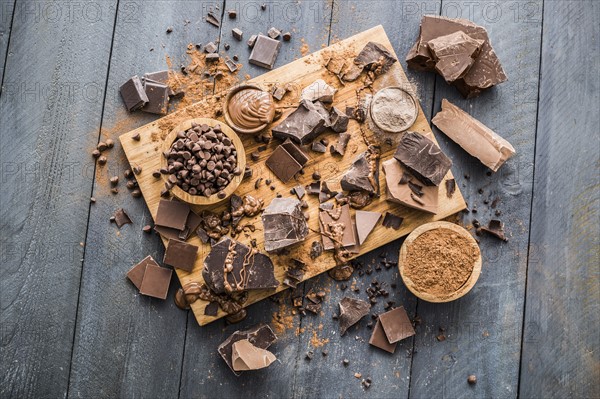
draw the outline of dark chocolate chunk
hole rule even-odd
[[[504,224],[499,220],[493,219],[489,221],[488,226],[482,226],[478,229],[492,235],[506,242],[509,240],[505,235],[504,230]]]
[[[337,133],[342,133],[347,131],[349,120],[348,116],[344,113],[335,107],[332,107],[329,117],[330,121],[329,124],[332,130]]]
[[[393,214],[387,211],[382,222],[382,225],[387,228],[392,228],[397,231],[400,227],[404,219],[403,218]]]
[[[143,279],[140,288],[140,293],[149,296],[161,299],[166,299],[170,283],[172,273],[171,269],[164,268],[151,263],[147,263]]]
[[[212,12],[208,12],[207,16],[206,17],[206,21],[212,25],[217,26],[215,27],[220,27],[220,21],[216,14]]]
[[[281,34],[281,33],[277,28],[273,27],[272,27],[267,31],[267,35],[272,39],[277,39]]]
[[[264,211],[262,215],[262,220],[264,229],[265,245],[265,249],[270,252],[295,244],[304,240],[308,234],[308,226],[301,210],[300,201],[290,198],[275,198]]]
[[[289,181],[293,176],[301,170],[303,165],[308,161],[308,157],[295,144],[288,140],[286,140],[283,144],[276,148],[265,163],[278,178],[285,183]]]
[[[165,115],[167,112],[169,99],[168,97],[169,89],[167,85],[160,83],[146,80],[144,84],[144,88],[148,99],[148,103],[143,106],[142,111],[161,115]]]
[[[275,63],[281,45],[280,41],[271,38],[263,35],[258,35],[254,43],[252,52],[249,58],[249,63],[260,66],[265,68],[272,69]]]
[[[214,42],[210,42],[204,46],[204,52],[210,54],[210,53],[214,53],[216,52],[218,48],[216,44]]]
[[[327,151],[327,147],[320,142],[313,142],[311,146],[311,150],[315,152],[324,153]]]
[[[351,137],[351,135],[346,133],[341,133],[338,138],[338,142],[330,147],[330,150],[332,154],[337,154],[341,156],[343,156],[344,155],[349,141]]]
[[[369,303],[359,299],[344,297],[339,304],[340,312],[339,316],[340,330],[340,335],[344,335],[349,327],[355,324],[363,317],[368,314],[371,307]]]
[[[455,179],[449,179],[445,182],[446,190],[446,194],[448,198],[452,198],[453,195],[456,189],[456,184]],[[492,208],[496,207],[495,206],[493,202],[492,204]]]
[[[458,31],[447,35],[438,37],[429,41],[427,45],[435,62],[435,70],[450,84],[459,79],[464,77],[469,71],[479,55],[484,42],[483,40],[478,40],[470,37],[462,31]]]
[[[225,60],[225,64],[231,73],[235,72],[238,68],[237,64],[228,57]]]
[[[300,200],[303,198],[306,192],[305,188],[301,185],[300,185],[293,188],[294,193],[298,198]]]
[[[446,175],[452,164],[452,162],[433,141],[421,134],[416,132],[407,132],[403,136],[397,149],[394,156],[404,167],[423,183],[430,186],[434,185],[438,186]]]
[[[186,223],[190,210],[189,205],[182,202],[166,200],[162,199],[159,204],[156,216],[155,224],[159,226],[169,227],[180,231],[185,229]]]
[[[296,143],[304,145],[309,143],[326,129],[328,122],[328,117],[319,112],[321,108],[310,102],[306,101],[302,101],[296,110],[290,114],[276,126],[272,128],[272,132],[273,136],[282,140],[290,139]]]
[[[217,294],[239,292],[258,289],[275,289],[279,284],[274,275],[273,263],[269,257],[227,237],[223,237],[219,242],[212,246],[211,251],[205,260],[202,274],[205,281],[211,290]]]
[[[131,224],[132,222],[128,215],[127,214],[124,210],[125,209],[119,208],[115,213],[113,217],[116,224],[118,228],[120,228],[124,225],[127,224]]]
[[[218,302],[214,301],[212,302],[211,302],[207,305],[206,306],[204,311],[204,315],[213,317],[218,315],[218,310],[219,306]]]
[[[354,60],[354,64],[363,69],[367,69],[375,73],[377,75],[385,74],[397,60],[383,45],[373,42],[369,42],[362,50]]]
[[[197,257],[198,247],[178,240],[170,239],[166,248],[163,262],[168,265],[190,272],[194,269],[195,262]]]
[[[251,48],[253,48],[255,44],[258,37],[257,35],[251,35],[248,41],[247,40],[247,45]]]
[[[373,195],[379,195],[380,191],[379,182],[379,150],[373,147],[369,147],[366,152],[360,154],[349,169],[344,175],[341,180],[341,186],[344,191],[364,191]]]
[[[122,85],[119,90],[124,102],[126,107],[129,112],[134,111],[141,108],[148,103],[149,100],[144,89],[143,85],[141,81],[137,75],[135,75]]]
[[[241,373],[234,370],[232,365],[233,343],[246,339],[254,346],[262,349],[266,349],[277,340],[277,336],[268,325],[259,325],[250,329],[242,331],[237,331],[227,338],[223,343],[219,345],[218,350],[219,353],[230,368],[237,376]]]
[[[293,35],[289,32],[285,32],[282,36],[283,40],[287,42],[291,40],[292,36]]]
[[[311,259],[315,259],[321,255],[323,251],[323,247],[320,241],[313,241],[311,245],[310,255]]]
[[[134,266],[128,271],[127,276],[128,278],[139,290],[141,286],[147,265],[152,264],[158,267],[158,265],[155,261],[151,256],[148,256]]]
[[[234,28],[233,30],[232,28],[232,34],[233,36],[236,40],[241,41],[243,38],[243,32],[242,30],[238,28]]]

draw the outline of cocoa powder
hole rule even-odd
[[[455,292],[466,283],[471,274],[474,264],[480,253],[478,246],[451,230],[440,228],[425,232],[416,238],[407,248],[407,255],[404,273],[413,283],[413,288],[418,291],[441,297],[447,296]]]

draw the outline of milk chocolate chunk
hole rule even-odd
[[[363,317],[368,314],[370,308],[370,304],[362,300],[348,297],[344,297],[339,303],[340,313],[338,317],[340,328],[340,335],[344,335],[349,327],[355,324]]]
[[[284,248],[302,241],[307,237],[309,231],[307,223],[302,211],[300,201],[292,198],[274,198],[269,205],[264,211],[262,215],[265,243],[265,250],[269,252],[275,251]]]
[[[377,75],[385,74],[397,60],[383,45],[373,42],[369,42],[362,50],[354,60],[354,64],[360,67],[373,71]]]
[[[172,273],[171,269],[161,267],[152,263],[147,263],[143,279],[140,288],[140,293],[149,296],[161,299],[166,299],[170,283]]]
[[[212,291],[218,294],[238,292],[260,289],[275,289],[279,284],[274,275],[273,263],[269,257],[247,246],[228,237],[223,237],[219,242],[212,246],[211,251],[204,261],[202,275],[206,283]]]
[[[322,79],[319,79],[314,82],[302,90],[301,95],[301,99],[307,101],[313,102],[316,101],[320,101],[324,103],[332,103],[337,89],[329,85]]]
[[[270,352],[264,349],[259,348],[253,345],[246,339],[243,339],[232,344],[232,367],[234,371],[240,371],[255,370],[267,367],[276,360],[276,357]]]
[[[369,344],[391,353],[394,353],[397,345],[397,343],[390,343],[387,338],[379,319],[378,319],[373,329],[373,332],[369,340]]]
[[[353,227],[352,218],[349,205],[344,205],[344,206],[328,210],[323,210],[319,212],[319,216],[320,228],[323,233],[322,237],[323,247],[326,250],[330,250],[334,249],[334,243],[332,239],[327,236],[332,230],[332,224],[336,224],[340,225],[343,232],[342,236],[340,240],[343,247],[352,246],[356,244],[354,228]]]
[[[431,40],[457,32],[461,31],[473,39],[484,41],[479,55],[465,76],[455,81],[454,84],[463,95],[468,98],[477,96],[483,90],[508,80],[498,58],[492,47],[486,29],[465,19],[455,19],[444,17],[427,15],[422,18],[419,36],[415,44],[408,53],[406,60],[409,67],[418,70],[431,71],[435,69],[436,61],[430,50],[428,44]]]
[[[218,347],[218,351],[228,366],[237,376],[241,373],[234,370],[232,363],[233,345],[234,343],[244,339],[248,340],[251,344],[258,348],[267,349],[277,340],[277,337],[271,328],[267,325],[259,325],[250,329],[242,331],[236,331],[230,336]]]
[[[386,184],[386,200],[395,203],[434,214],[438,213],[439,186],[422,186],[418,180],[411,174],[405,170],[398,160],[392,158],[382,163]]]
[[[144,89],[143,85],[141,81],[137,75],[135,75],[122,85],[120,87],[119,91],[127,109],[130,112],[137,110],[143,107],[149,100]]]
[[[466,75],[479,55],[484,42],[483,40],[473,39],[462,31],[458,31],[451,34],[439,37],[431,40],[427,43],[433,58],[436,62],[435,69],[448,83],[452,83]]]
[[[322,115],[314,104],[310,102],[302,101],[296,110],[290,114],[276,126],[272,128],[272,136],[284,140],[289,139],[298,144],[304,145],[309,143],[326,129],[328,124],[328,119]]]
[[[379,320],[387,338],[390,344],[396,343],[415,334],[412,324],[404,308],[401,306],[380,315]]]
[[[128,215],[127,214],[124,209],[120,208],[115,213],[113,217],[114,217],[114,221],[116,224],[118,228],[120,228],[124,225],[127,224],[131,224],[132,222]]]
[[[171,239],[168,243],[165,253],[163,261],[165,264],[190,272],[193,270],[198,252],[198,247],[178,240]]]
[[[272,69],[275,63],[281,45],[280,41],[271,38],[263,35],[258,35],[253,46],[253,49],[249,59],[249,63],[269,69]]]
[[[381,213],[377,212],[363,211],[357,210],[355,214],[355,218],[358,237],[358,242],[361,246],[374,228],[381,217]]]
[[[379,150],[370,146],[366,152],[359,155],[348,170],[341,179],[341,186],[344,191],[364,191],[372,195],[379,195],[380,191],[379,182]]]
[[[400,227],[404,219],[403,218],[393,214],[387,211],[382,222],[382,225],[387,228],[392,228],[397,231]]]
[[[165,115],[167,112],[169,99],[168,97],[169,89],[167,85],[149,80],[145,80],[144,87],[145,91],[148,98],[148,102],[142,109],[142,111],[161,115]]]
[[[182,231],[185,229],[186,223],[190,210],[189,205],[179,201],[162,199],[159,203],[155,223],[155,225],[167,227]]]
[[[137,264],[132,267],[127,274],[127,278],[140,290],[141,286],[147,265],[152,264],[158,266],[154,259],[149,255]]]
[[[424,184],[430,186],[434,185],[437,186],[441,183],[453,163],[441,150],[435,143],[423,135],[416,132],[407,132],[403,136],[397,149],[394,156],[404,167],[420,181]]]
[[[471,155],[477,158],[485,165],[495,172],[503,165],[505,161],[515,155],[515,149],[508,141],[501,137],[482,123],[445,99],[442,99],[442,110],[436,114],[432,121],[439,129]]]

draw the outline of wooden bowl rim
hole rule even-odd
[[[387,133],[395,134],[399,134],[405,132],[411,128],[417,120],[419,112],[418,103],[414,95],[408,90],[402,87],[398,86],[389,86],[383,88],[373,95],[373,97],[369,106],[369,110],[371,117],[371,119],[376,126],[383,131]],[[388,89],[397,89],[404,92],[409,96],[413,103],[415,110],[414,114],[412,117],[410,125],[406,129],[398,131],[389,131],[383,128],[378,124],[376,119],[373,116],[373,107],[374,101],[378,93],[382,91]]]
[[[406,287],[417,297],[428,302],[437,303],[443,303],[455,300],[467,294],[473,287],[480,276],[482,264],[481,251],[476,241],[466,229],[456,224],[444,221],[437,221],[424,224],[418,227],[409,234],[402,245],[400,251],[398,265],[401,277]],[[470,243],[478,248],[479,254],[474,263],[471,274],[465,283],[453,293],[442,297],[416,290],[411,279],[405,275],[404,270],[407,254],[407,247],[417,238],[423,233],[436,229],[447,229],[457,233],[466,238]]]
[[[169,151],[176,138],[179,131],[185,131],[191,128],[193,122],[200,125],[205,124],[214,127],[219,124],[223,133],[232,140],[237,153],[237,166],[241,172],[241,174],[233,178],[227,187],[223,190],[226,194],[224,198],[218,198],[216,192],[209,197],[198,195],[192,195],[186,192],[176,185],[170,190],[173,195],[184,202],[194,205],[205,206],[209,206],[218,204],[228,199],[235,191],[239,186],[243,179],[243,174],[246,164],[246,159],[244,147],[240,138],[230,126],[220,121],[209,118],[193,118],[183,121],[175,126],[165,138],[163,144],[163,151]],[[161,165],[164,169],[168,166],[167,159],[161,155]],[[167,181],[169,174],[163,174],[163,180]]]
[[[236,86],[230,89],[225,99],[223,107],[223,115],[228,125],[232,129],[236,132],[241,134],[245,134],[249,135],[258,133],[266,129],[269,124],[270,123],[266,123],[256,128],[252,129],[245,129],[237,127],[232,121],[228,109],[228,105],[231,97],[240,91],[248,89],[254,89],[262,91],[267,93],[271,98],[274,104],[272,95],[257,85],[253,84],[241,84],[243,85]]]

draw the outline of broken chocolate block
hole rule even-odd
[[[198,250],[198,247],[178,240],[171,239],[168,243],[164,257],[163,262],[167,265],[184,270],[188,272],[192,271],[194,267]]]
[[[202,275],[206,283],[212,291],[218,294],[238,292],[260,289],[275,289],[279,284],[275,278],[273,264],[270,258],[228,237],[223,237],[219,242],[212,246],[211,251],[205,259]]]
[[[344,335],[349,327],[355,324],[363,317],[368,314],[370,308],[370,304],[362,300],[348,297],[344,297],[339,303],[340,313],[338,317],[340,325],[340,335]]]
[[[372,195],[379,195],[380,191],[379,182],[379,151],[377,148],[370,146],[364,153],[360,154],[349,169],[344,175],[341,180],[341,186],[344,191],[364,191]]]
[[[394,203],[398,203],[408,207],[434,214],[438,213],[438,208],[439,186],[422,186],[417,184],[419,181],[406,171],[397,159],[392,158],[382,163],[386,181],[386,200]]]
[[[135,75],[122,85],[119,90],[128,111],[131,112],[141,108],[148,103],[149,100],[144,89],[143,85],[141,81],[137,75]]]
[[[271,328],[267,325],[259,325],[247,330],[235,332],[219,345],[218,350],[219,353],[229,367],[237,376],[241,373],[234,370],[232,364],[233,344],[241,340],[246,339],[254,346],[262,349],[266,349],[277,340],[277,337]]]
[[[508,239],[505,235],[504,230],[504,224],[499,220],[491,219],[487,227],[483,226],[480,227],[479,230],[483,231],[496,237],[506,242],[508,241]]]
[[[337,133],[342,133],[347,131],[349,120],[348,116],[344,113],[335,107],[332,107],[329,116],[329,124],[332,130]]]
[[[337,89],[329,85],[322,79],[318,79],[310,85],[303,89],[301,93],[301,99],[305,101],[315,102],[316,101],[320,101],[324,103],[332,103]]]
[[[276,126],[272,128],[272,136],[283,140],[290,139],[296,143],[304,145],[309,143],[326,129],[328,125],[328,118],[324,116],[319,112],[320,108],[315,107],[314,103],[302,101],[296,110],[290,114]]]
[[[403,136],[395,153],[394,156],[408,171],[424,184],[429,186],[433,185],[438,186],[446,175],[452,164],[452,162],[433,141],[421,134],[416,132],[407,132]]]
[[[115,223],[119,229],[124,225],[127,224],[131,224],[132,222],[130,218],[127,214],[124,209],[120,208],[115,213],[113,217]]]
[[[275,251],[289,246],[304,240],[309,232],[307,223],[302,212],[300,201],[290,198],[274,198],[267,208],[263,211],[262,219],[264,230],[265,246],[265,250],[269,252]]]
[[[415,332],[411,322],[404,308],[403,307],[399,307],[379,315],[379,320],[378,320],[382,327],[389,343],[393,344],[411,336],[415,335]]]
[[[386,73],[397,60],[383,45],[373,42],[369,42],[362,50],[354,60],[354,64],[363,69],[367,69],[375,73],[375,75],[380,75]]]
[[[430,40],[427,44],[436,63],[435,70],[450,84],[466,75],[479,55],[484,42],[483,40],[475,40],[460,30],[451,34],[443,36]]]
[[[145,80],[144,85],[144,89],[148,98],[148,103],[143,106],[141,110],[145,112],[163,115],[167,114],[169,99],[168,95],[169,93],[169,87],[165,84],[160,83],[148,80]]]

